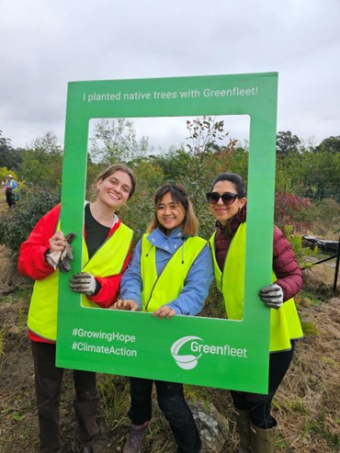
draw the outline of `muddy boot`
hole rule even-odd
[[[79,443],[75,443],[72,451],[75,453],[94,453],[94,450],[92,446],[87,446],[85,447],[80,445],[82,444]]]
[[[238,433],[240,439],[238,448],[237,453],[251,453],[251,439],[250,426],[249,413],[248,411],[236,409],[236,421]]]
[[[131,429],[124,446],[123,453],[141,453],[141,450],[143,442],[147,432],[148,423],[147,422],[142,425],[131,425]]]
[[[275,426],[269,429],[261,429],[251,424],[251,443],[252,453],[274,453],[275,445],[275,431],[276,421]]]

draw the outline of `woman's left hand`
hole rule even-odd
[[[133,311],[137,311],[139,310],[139,306],[138,305],[135,301],[127,299],[125,300],[123,300],[120,299],[114,303],[110,308],[113,309],[124,310]]]
[[[261,298],[266,305],[270,308],[278,309],[282,306],[283,302],[283,292],[282,288],[278,285],[274,283],[272,284],[267,286],[261,289],[259,293],[260,298]]]
[[[168,306],[162,306],[154,312],[153,311],[153,316],[156,317],[160,318],[158,319],[166,318],[170,318],[176,315],[176,311],[172,309]]]
[[[69,281],[69,285],[71,289],[75,292],[84,294],[89,297],[90,297],[97,293],[101,286],[97,287],[96,278],[91,274],[86,272],[82,272],[74,275]]]

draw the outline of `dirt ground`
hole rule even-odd
[[[304,296],[298,304],[306,335],[305,339],[298,342],[293,363],[274,400],[274,414],[279,424],[278,430],[277,451],[289,453],[328,453],[340,451],[340,298],[330,298],[317,305]],[[0,429],[0,453],[38,453],[37,418],[34,391],[34,375],[29,343],[26,332],[26,319],[31,287],[28,281],[16,275],[14,279],[6,271],[10,253],[0,245]],[[129,403],[126,378],[98,375],[101,402],[98,417],[100,432],[95,453],[121,452],[129,424],[126,414]],[[187,387],[188,397],[209,399],[230,422],[230,434],[222,453],[233,453],[236,445],[234,414],[226,391],[192,387]],[[143,453],[170,453],[176,451],[171,434],[164,420],[156,410]],[[61,427],[66,453],[70,453],[74,424],[72,401],[73,394],[71,371],[66,371],[61,406]]]

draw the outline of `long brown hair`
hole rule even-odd
[[[151,232],[158,228],[164,232],[164,228],[159,222],[157,216],[157,210],[160,203],[162,199],[167,193],[171,193],[172,200],[182,205],[185,211],[185,217],[183,223],[181,227],[185,236],[193,236],[197,235],[198,231],[198,221],[194,212],[190,201],[187,193],[183,186],[179,184],[175,183],[164,183],[156,192],[154,198],[155,211],[154,216],[150,224],[147,229],[147,232]]]

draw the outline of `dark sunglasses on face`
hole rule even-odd
[[[234,193],[226,192],[221,195],[217,192],[208,192],[210,193],[206,193],[206,198],[209,204],[217,204],[220,198],[222,199],[223,204],[227,206],[233,204],[238,196],[238,195]]]

